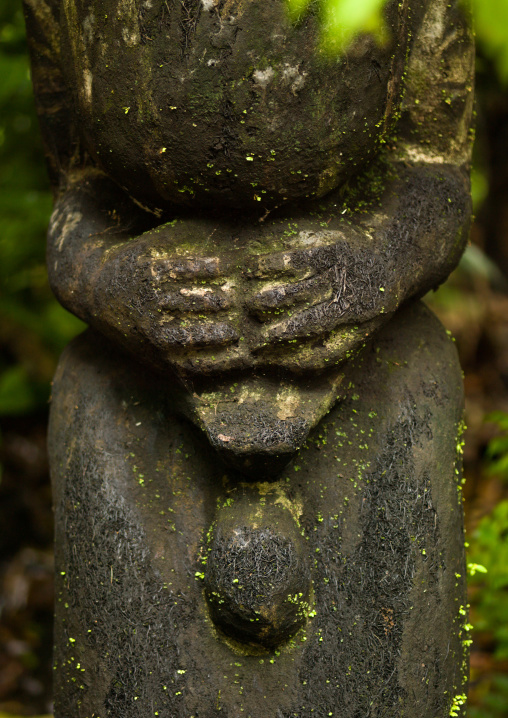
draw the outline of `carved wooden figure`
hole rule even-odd
[[[55,206],[47,239],[50,283],[61,303],[91,326],[64,351],[53,385],[50,450],[56,519],[57,600],[56,605],[55,712],[57,718],[199,717],[304,718],[439,718],[462,714],[467,670],[466,608],[460,473],[463,385],[454,347],[440,324],[417,299],[446,278],[464,250],[470,218],[469,179],[473,46],[463,4],[452,0],[405,0],[386,3],[386,42],[361,34],[340,57],[322,52],[319,36],[319,5],[292,24],[283,0],[24,0],[37,105],[55,194]]]

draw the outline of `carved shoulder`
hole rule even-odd
[[[60,58],[60,0],[23,0],[23,8],[25,16],[36,105],[52,184],[57,188],[63,171],[68,168],[72,154],[77,149],[76,133],[69,108],[68,91],[62,74]]]
[[[473,111],[474,67],[474,41],[468,4],[458,0],[432,0],[426,4],[423,17],[413,41],[408,65],[405,96],[403,101],[400,137],[408,159],[423,162],[469,165],[471,152],[471,127]]]

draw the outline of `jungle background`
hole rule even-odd
[[[53,582],[52,536],[53,522],[45,440],[50,384],[60,351],[84,326],[59,306],[48,288],[45,267],[45,234],[52,203],[33,104],[22,13],[18,0],[0,0],[0,467],[0,717],[51,714]],[[445,285],[426,299],[455,337],[465,375],[467,428],[464,458],[464,488],[470,581],[471,671],[468,718],[506,718],[508,714],[508,0],[477,0],[476,15],[477,47],[477,113],[473,184],[475,215],[470,244],[460,265]],[[364,0],[364,5],[375,9],[381,0]],[[304,6],[308,0],[294,0]]]

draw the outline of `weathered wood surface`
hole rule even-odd
[[[92,327],[64,353],[54,384],[50,447],[57,516],[57,554],[56,715],[60,718],[237,716],[446,717],[466,682],[465,586],[459,463],[462,389],[453,347],[433,318],[414,300],[443,281],[458,261],[468,236],[473,58],[472,36],[461,2],[388,2],[386,45],[361,35],[343,57],[322,54],[316,8],[292,25],[282,1],[24,0],[37,105],[55,194],[55,208],[48,235],[48,267],[51,284],[61,303]]]

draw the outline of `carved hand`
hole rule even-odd
[[[210,372],[271,364],[295,369],[322,368],[345,358],[350,350],[409,298],[423,293],[443,280],[458,260],[465,240],[469,211],[464,190],[465,174],[453,166],[401,168],[396,180],[388,184],[378,208],[348,222],[331,199],[326,209],[328,220],[309,219],[307,211],[301,218],[292,213],[292,234],[284,214],[264,223],[183,217],[158,227],[148,227],[146,214],[139,213],[115,185],[98,172],[78,179],[57,204],[49,237],[49,268],[53,287],[64,306],[142,358],[160,366],[176,366],[188,371]],[[97,196],[111,209],[107,212],[97,205]]]

